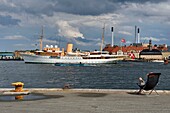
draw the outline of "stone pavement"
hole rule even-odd
[[[168,91],[164,91],[160,90],[158,91],[159,95],[157,95],[154,92],[150,95],[147,94],[143,95],[138,95],[134,94],[135,90],[113,90],[85,89],[70,89],[66,90],[58,89],[29,89],[32,95],[33,94],[41,96],[43,95],[46,98],[34,99],[26,99],[27,94],[22,101],[18,100],[13,100],[9,98],[5,100],[1,93],[0,100],[0,113],[170,113],[170,92]],[[8,91],[10,89],[0,89],[1,92],[4,91]]]

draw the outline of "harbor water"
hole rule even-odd
[[[146,81],[146,74],[150,72],[156,72],[161,73],[160,79],[158,84],[157,89],[167,90],[170,89],[170,64],[166,65],[162,63],[140,62],[119,62],[116,64],[104,64],[100,65],[78,66],[55,66],[52,64],[26,64],[22,61],[0,61],[0,88],[12,88],[11,83],[20,81],[24,83],[24,88],[62,88],[65,84],[69,84],[73,88],[92,88],[97,89],[95,88],[102,89],[138,89],[137,83],[139,77],[143,77]]]

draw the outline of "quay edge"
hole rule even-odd
[[[124,94],[130,92],[135,92],[139,90],[137,89],[71,89],[55,88],[24,88],[24,90],[28,90],[30,93],[33,92],[70,92],[71,94],[71,92],[75,93],[73,92],[77,93],[75,92],[88,93],[111,93],[115,94],[113,93]],[[170,90],[155,90],[159,93],[164,94],[170,94]],[[0,88],[0,92],[10,91],[14,89],[12,88]]]

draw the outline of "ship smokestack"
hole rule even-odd
[[[111,27],[112,37],[112,48],[114,45],[114,27]]]
[[[136,33],[138,33],[137,36],[138,34],[137,43],[140,43],[140,34],[139,30],[140,31],[138,27],[138,32]]]
[[[69,43],[67,45],[67,53],[72,52],[73,46],[73,44]]]

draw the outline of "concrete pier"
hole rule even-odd
[[[1,94],[0,101],[0,111],[3,113],[24,113],[22,112],[29,113],[169,113],[170,111],[170,91],[168,90],[158,90],[156,91],[160,94],[158,95],[154,92],[150,95],[147,94],[143,95],[138,95],[134,93],[137,90],[133,90],[111,89],[63,89],[65,90],[58,88],[30,88],[26,89],[28,90],[32,93],[39,93],[45,95],[52,98],[41,99],[37,100],[19,101],[1,101],[2,93],[10,90],[12,89],[0,89]]]

